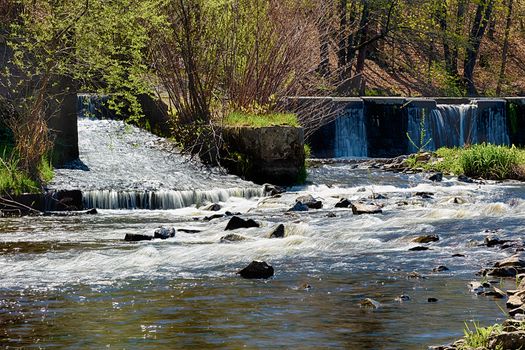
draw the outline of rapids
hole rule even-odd
[[[474,295],[468,290],[467,281],[480,279],[475,273],[508,253],[481,245],[488,229],[502,237],[520,238],[525,234],[525,185],[515,182],[462,183],[451,177],[434,184],[419,174],[393,174],[353,164],[339,163],[309,167],[309,184],[292,188],[281,196],[263,198],[261,188],[237,178],[199,168],[181,156],[165,153],[165,141],[119,122],[80,120],[82,165],[59,171],[53,187],[81,188],[88,198],[98,198],[93,191],[113,193],[148,192],[200,193],[215,191],[224,195],[196,198],[164,210],[130,209],[138,206],[112,201],[113,209],[99,209],[99,214],[79,217],[29,217],[0,219],[0,344],[5,347],[82,348],[274,348],[419,349],[460,338],[465,322],[478,321],[485,326],[506,318],[500,309],[504,302]],[[247,238],[239,243],[220,243],[228,217],[207,221],[203,218],[217,213],[203,210],[207,200],[218,201],[222,207],[218,213],[236,212],[260,222],[262,227],[232,231]],[[384,205],[382,214],[354,216],[350,209],[333,209],[341,197],[355,200],[380,194],[387,198],[376,201]],[[272,264],[277,273],[271,280],[243,280],[234,273],[256,258]],[[124,242],[126,233],[151,234],[159,226],[176,226],[176,238],[143,242]],[[299,195],[310,194],[323,201],[323,209],[304,212],[287,212]],[[414,236],[436,233],[441,238],[426,251],[411,251]],[[267,239],[268,232],[279,223],[285,224],[286,234],[282,239]],[[360,300],[371,297],[383,305],[374,311],[360,307]],[[442,264],[451,270],[433,274],[432,269]],[[394,299],[405,293],[411,300],[399,303]],[[416,192],[433,192],[431,198],[417,197]],[[429,296],[439,299],[437,303],[427,303]],[[424,278],[411,278],[415,270]],[[100,208],[112,206],[95,203]]]

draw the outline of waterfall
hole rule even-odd
[[[95,190],[91,190],[82,192],[84,207],[88,208],[109,209],[140,209],[163,210],[183,208],[193,205],[199,206],[207,202],[214,202],[214,203],[227,201],[231,197],[249,198],[260,197],[264,195],[262,188],[235,188],[231,189],[197,190],[178,191],[170,190],[142,191]]]
[[[111,112],[106,105],[108,100],[108,96],[93,94],[84,93],[77,95],[77,105],[78,117],[83,118],[96,118],[100,119],[105,118],[109,118],[112,116]]]
[[[354,157],[365,157],[368,155],[365,117],[363,108],[346,108],[344,114],[335,120],[335,131],[334,154],[335,158]]]
[[[425,132],[425,138],[423,142],[424,149],[429,150],[435,150],[441,147],[464,147],[465,145],[478,144],[484,142],[501,145],[509,145],[509,139],[505,112],[504,108],[493,107],[481,108],[474,102],[469,104],[454,105],[450,104],[438,104],[435,109],[430,110],[422,108],[413,107],[408,109],[408,134],[415,144],[414,146],[410,141],[409,151],[413,152],[417,151],[420,145],[421,132]],[[422,125],[422,119],[425,116],[424,125]]]

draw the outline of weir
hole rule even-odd
[[[79,116],[78,123],[79,147],[80,155],[79,160],[67,164],[64,168],[56,169],[55,178],[48,188],[64,190],[80,190],[82,194],[82,203],[84,208],[113,209],[157,209],[161,210],[176,209],[194,205],[198,206],[211,202],[224,202],[232,197],[247,198],[260,197],[264,195],[263,187],[216,170],[203,167],[178,152],[172,143],[143,129],[127,124],[122,121],[103,119],[105,113],[100,104],[101,99],[81,94],[78,98]]]
[[[313,156],[320,158],[391,157],[412,153],[420,149],[435,150],[441,147],[464,147],[472,144],[487,143],[499,145],[508,145],[525,146],[525,100],[519,98],[497,99],[392,98],[365,97],[361,99],[327,98],[332,106],[326,116],[322,116],[326,121],[308,137],[307,142],[311,145]],[[296,105],[300,104],[301,98],[295,98]]]

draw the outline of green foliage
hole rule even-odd
[[[12,149],[7,147],[2,150],[0,158],[0,196],[4,194],[10,194],[17,195],[23,193],[37,193],[41,191],[41,183],[49,182],[53,177],[53,169],[49,161],[44,158],[38,168],[40,176],[40,181],[35,180],[30,178],[30,176],[20,169],[19,164],[20,159]]]
[[[499,334],[503,331],[502,325],[496,324],[492,326],[484,327],[480,327],[479,323],[473,321],[473,329],[471,329],[465,321],[464,337],[465,343],[461,345],[458,349],[461,350],[468,350],[488,347],[491,336]],[[503,349],[499,344],[495,349]]]
[[[299,123],[296,115],[294,114],[275,113],[259,114],[252,114],[240,112],[233,112],[228,115],[224,120],[224,124],[230,126],[239,126],[262,127],[275,126],[286,125],[295,127],[299,127]]]
[[[464,174],[471,177],[496,180],[507,179],[525,179],[524,175],[525,161],[525,150],[513,147],[501,146],[497,146],[489,144],[482,144],[478,145],[473,145],[468,148],[440,148],[434,154],[433,160],[426,162],[417,162],[417,155],[413,155],[408,158],[406,162],[407,166],[416,169],[439,171],[456,174]]]
[[[312,154],[310,145],[306,144],[304,144],[304,151],[305,157],[306,159],[311,158],[311,156]]]
[[[497,179],[516,178],[516,170],[520,163],[520,152],[514,147],[497,146],[489,144],[483,144],[479,145],[474,145],[463,151],[460,160],[460,164],[466,176],[478,177],[488,179]]]

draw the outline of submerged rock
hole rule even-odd
[[[415,246],[417,247],[410,248],[409,251],[425,251],[430,249],[430,248],[423,246]]]
[[[432,199],[434,195],[434,193],[430,192],[419,191],[421,192],[415,192],[414,196],[423,198],[424,199]]]
[[[426,300],[430,303],[438,302],[438,299],[433,297],[430,297]]]
[[[336,214],[332,212],[328,212],[326,216],[326,217],[333,218],[337,217],[337,216]]]
[[[395,301],[400,302],[405,302],[410,300],[410,297],[407,295],[400,295],[400,296],[395,298]]]
[[[237,272],[242,277],[248,279],[268,279],[274,275],[274,268],[270,265],[263,261],[252,261],[248,266]]]
[[[486,283],[482,283],[477,281],[472,281],[470,282],[469,283],[469,291],[478,295],[479,295],[483,294],[486,290],[486,288],[490,288],[490,284]]]
[[[324,206],[320,200],[316,200],[312,195],[303,195],[305,196],[301,196],[296,199],[296,202],[300,202],[308,207],[308,208],[313,209],[320,209]]]
[[[441,272],[450,271],[448,270],[450,269],[445,266],[441,265],[436,267],[431,271],[436,272]]]
[[[361,307],[370,308],[374,308],[376,309],[381,307],[382,306],[381,303],[380,303],[375,300],[370,298],[365,298],[367,299],[364,299],[359,303]]]
[[[345,198],[341,198],[339,202],[335,204],[335,208],[349,208],[352,204],[353,203],[349,200]]]
[[[280,224],[271,231],[268,236],[270,238],[283,238],[285,235],[285,226],[282,224]]]
[[[204,217],[203,220],[204,221],[210,221],[215,219],[222,218],[226,215],[224,214],[215,214],[213,215]]]
[[[425,244],[439,241],[439,236],[435,234],[429,234],[431,235],[427,235],[419,236],[413,239],[412,242],[417,243]]]
[[[233,234],[228,234],[220,238],[220,243],[226,243],[237,242],[241,241],[246,240],[246,236],[245,238],[244,236],[232,233]]]
[[[382,208],[376,205],[370,205],[358,203],[354,203],[356,204],[351,204],[352,211],[354,215],[373,214],[377,214],[382,213]]]
[[[245,228],[260,227],[260,224],[255,221],[252,219],[247,219],[247,220],[240,218],[237,216],[233,216],[228,223],[225,229],[226,230],[235,230],[241,228]]]
[[[175,237],[176,231],[177,230],[173,227],[169,228],[164,227],[163,227],[156,229],[154,232],[154,238],[159,239],[166,239],[170,238]]]
[[[124,240],[127,241],[148,241],[153,239],[153,236],[146,235],[140,234],[126,234]]]
[[[296,202],[292,208],[288,209],[288,212],[308,211],[309,209],[309,207],[301,202]]]

